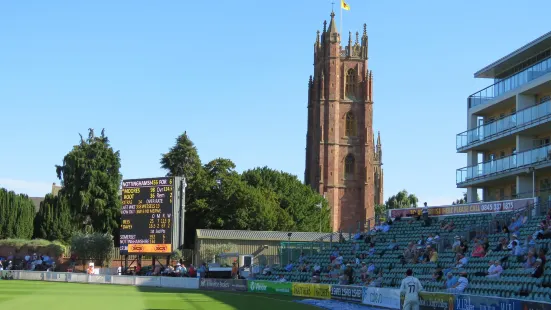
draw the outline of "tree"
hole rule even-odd
[[[388,198],[388,199],[385,203],[387,209],[393,209],[408,208],[417,207],[418,202],[418,198],[413,194],[409,194],[405,189],[396,194]]]
[[[248,170],[242,173],[242,177],[245,182],[251,186],[274,192],[280,209],[279,212],[284,212],[284,214],[280,214],[280,221],[277,226],[278,230],[311,231],[319,231],[321,226],[322,231],[331,231],[330,222],[330,213],[327,201],[320,195],[313,191],[311,187],[304,184],[295,176],[284,172],[271,169],[266,167]]]
[[[102,266],[108,266],[112,260],[113,257],[114,243],[112,235],[100,233],[94,233],[90,234],[78,233],[73,236],[71,240],[71,251],[77,255],[84,265],[85,260],[94,260],[99,261]]]
[[[330,231],[329,217],[330,213],[327,202],[309,187],[305,185],[295,176],[264,167],[247,171],[240,175],[235,169],[235,165],[230,159],[218,158],[202,165],[195,146],[185,132],[176,139],[176,143],[160,160],[161,166],[168,171],[167,176],[183,175],[187,178],[185,225],[185,247],[192,247],[197,229],[258,230],[313,231],[320,230],[320,222],[323,231]]]
[[[61,196],[56,196],[49,194],[45,196],[45,200],[41,202],[39,211],[36,215],[34,221],[34,238],[38,238],[53,241],[57,240],[69,245],[72,236],[75,230],[71,215],[71,210],[66,200]]]
[[[386,218],[386,213],[387,209],[385,205],[377,204],[375,206],[375,218],[377,219]]]
[[[452,202],[452,205],[465,204],[469,203],[468,202],[467,196],[467,192],[464,192],[463,195],[464,196],[460,199],[458,199],[454,202]],[[480,201],[478,193],[476,193],[475,200],[474,202],[476,202]]]
[[[86,140],[81,136],[81,141],[64,157],[62,165],[56,165],[56,172],[63,186],[59,194],[66,199],[69,205],[73,219],[81,230],[88,226],[95,232],[107,233],[111,234],[118,229],[120,220],[121,201],[119,197],[119,189],[122,179],[120,172],[120,153],[111,147],[108,139],[103,129],[100,136],[96,136],[93,129],[89,129],[89,134]]]
[[[177,137],[175,145],[166,153],[162,155],[160,162],[162,168],[168,170],[167,176],[185,176],[189,184],[201,169],[201,162],[196,148],[193,143],[189,138],[186,131],[183,134]]]
[[[29,239],[32,237],[34,228],[33,225],[33,221],[35,213],[35,208],[33,202],[27,195],[21,194],[14,194],[16,193],[0,187],[0,239],[10,238]]]

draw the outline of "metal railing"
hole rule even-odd
[[[456,135],[456,149],[460,149],[475,143],[490,139],[508,131],[525,127],[542,119],[551,117],[551,100],[548,99],[539,104],[522,110],[493,122],[485,124]]]
[[[509,91],[517,88],[541,76],[551,72],[551,58],[548,58],[529,67],[524,70],[504,79],[501,80],[473,94],[468,97],[468,107],[471,108],[485,103]]]
[[[545,145],[547,146],[540,147],[501,158],[480,163],[475,165],[457,169],[456,174],[456,182],[458,185],[465,182],[488,177],[496,174],[505,172],[510,170],[540,163],[551,159],[551,145]]]

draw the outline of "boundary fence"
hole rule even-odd
[[[254,293],[286,295],[304,298],[329,299],[362,304],[383,309],[401,309],[401,298],[399,289],[337,285],[305,283],[278,282],[249,280],[218,279],[204,278],[187,278],[109,275],[92,275],[73,273],[20,271],[0,271],[0,276],[12,275],[15,280],[24,280],[121,285],[143,286],[203,290],[246,292]],[[470,295],[458,295],[442,293],[421,292],[420,310],[477,310],[481,309],[504,310],[546,310],[551,309],[551,303],[539,301]]]

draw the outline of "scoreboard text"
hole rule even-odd
[[[120,237],[120,253],[124,255],[129,254],[170,254],[172,249],[173,205],[174,179],[169,177],[160,178],[124,180],[122,186],[122,203]]]

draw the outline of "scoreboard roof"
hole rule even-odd
[[[196,239],[208,239],[241,240],[256,240],[279,241],[288,241],[289,239],[287,231],[258,231],[236,230],[224,230],[202,229],[196,229]],[[339,233],[301,232],[291,232],[292,234],[290,240],[296,242],[322,241],[329,242],[331,239],[331,235],[333,235],[333,242],[339,241],[338,240]],[[343,233],[344,238],[348,240],[348,233]]]

